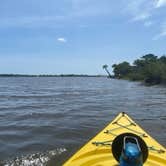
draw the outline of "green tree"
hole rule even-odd
[[[147,62],[156,62],[157,60],[157,56],[156,56],[153,54],[147,54],[143,56],[140,58]]]
[[[112,65],[114,74],[115,74],[115,77],[121,78],[125,77],[132,71],[131,67],[129,63],[125,61],[126,62],[123,62],[117,65],[116,64]]]
[[[111,67],[113,67],[114,76],[117,78],[126,78],[132,80],[140,80],[144,81],[144,82],[152,85],[153,84],[158,84],[162,83],[166,84],[166,56],[164,55],[159,58],[153,54],[147,54],[141,57],[141,58],[134,61],[133,65],[131,65],[127,62],[123,62],[118,64],[115,64]]]
[[[108,65],[104,64],[106,65],[103,65],[103,69],[107,72],[108,75],[111,79],[111,75],[108,69]]]
[[[157,62],[155,63],[153,63],[147,64],[145,68],[144,69],[144,82],[150,84],[160,84],[162,81],[162,73],[161,75],[162,71],[162,68],[161,63]]]
[[[166,56],[164,55],[160,57],[159,60],[161,62],[165,64],[166,64]]]

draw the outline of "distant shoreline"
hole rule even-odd
[[[0,74],[0,77],[108,77],[104,75],[93,75],[79,74],[60,74],[58,75],[54,74],[56,75],[48,74],[43,74],[35,75],[31,74],[33,75],[27,74]]]

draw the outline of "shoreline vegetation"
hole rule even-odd
[[[153,54],[147,54],[136,60],[131,64],[126,61],[124,61],[118,64],[114,64],[112,65],[113,71],[113,76],[108,70],[108,65],[103,65],[103,69],[106,70],[106,71],[108,75],[107,77],[109,78],[118,79],[123,79],[133,81],[139,81],[145,84],[146,85],[153,85],[162,84],[166,85],[166,55],[161,56],[159,57]],[[105,75],[98,75],[78,74],[31,74],[0,74],[0,77],[105,77],[107,76]]]
[[[147,54],[141,57],[142,58],[136,59],[131,65],[129,62],[125,61],[121,63],[112,65],[114,75],[112,76],[110,78],[125,79],[133,81],[140,81],[144,83],[146,85],[153,85],[162,84],[166,85],[166,56],[164,55],[160,57],[157,56],[153,54]]]
[[[0,74],[0,77],[107,77],[104,75],[93,75],[79,74],[58,74],[60,75],[56,74],[55,75],[53,74],[41,74],[37,75],[23,74]]]

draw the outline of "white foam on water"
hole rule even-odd
[[[47,162],[54,156],[55,156],[59,155],[67,151],[65,148],[58,148],[54,150],[48,151],[41,153],[37,153],[23,156],[19,157],[14,158],[16,159],[11,160],[7,160],[2,162],[0,165],[5,166],[46,166]]]

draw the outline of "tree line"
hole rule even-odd
[[[158,84],[166,84],[166,56],[164,55],[160,57],[157,56],[153,54],[146,54],[140,58],[135,60],[132,65],[128,62],[124,61],[124,62],[118,64],[114,64],[112,67],[113,67],[114,78],[124,79],[128,79],[134,81],[142,81],[147,84],[153,85]]]

